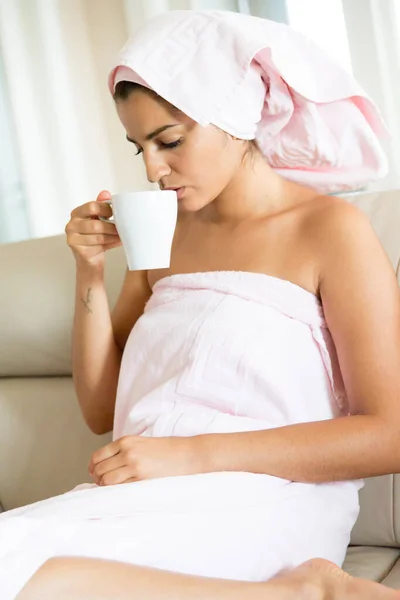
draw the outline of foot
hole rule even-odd
[[[365,580],[352,577],[346,573],[336,565],[328,561],[321,559],[313,559],[303,564],[289,572],[282,573],[279,578],[286,579],[298,585],[298,589],[301,590],[297,596],[297,600],[333,600],[400,600],[400,591],[396,591],[379,584]]]

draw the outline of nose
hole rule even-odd
[[[144,151],[143,155],[146,171],[148,181],[152,183],[157,183],[165,176],[170,175],[171,171],[170,167],[163,157],[161,153],[145,153]]]

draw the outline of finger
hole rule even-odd
[[[101,202],[106,200],[110,200],[111,198],[112,197],[110,192],[106,190],[102,190],[98,195],[96,201]]]
[[[119,452],[119,453],[112,457],[108,459],[102,461],[96,464],[93,469],[92,476],[100,480],[102,476],[109,472],[123,467],[128,466],[126,459],[125,460],[124,455]]]
[[[73,233],[68,235],[68,245],[76,247],[77,246],[90,246],[107,245],[115,243],[118,239],[116,235],[103,234],[85,235]]]
[[[133,476],[131,467],[126,466],[119,469],[114,470],[107,473],[100,479],[99,485],[103,486],[114,485],[136,481],[135,477]]]
[[[94,217],[103,216],[108,218],[112,216],[112,210],[109,204],[104,202],[91,201],[75,208],[71,213],[71,218],[87,218]]]
[[[105,222],[97,219],[93,220],[87,219],[75,219],[69,223],[66,229],[67,232],[83,234],[97,234],[118,235],[116,227],[114,223],[110,222]]]
[[[105,244],[107,250],[110,250],[115,248],[120,247],[122,246],[122,242],[120,240],[118,241],[113,243],[107,244]]]
[[[116,455],[120,452],[120,446],[117,439],[116,441],[112,442],[101,448],[95,451],[92,456],[88,467],[92,466],[94,471],[95,465]]]

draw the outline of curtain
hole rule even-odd
[[[400,0],[342,0],[354,73],[355,77],[379,107],[391,133],[391,138],[385,141],[383,145],[389,160],[389,174],[384,181],[378,182],[371,187],[372,189],[393,188],[400,187],[400,116],[399,112],[400,100],[400,19],[396,18],[400,8]]]
[[[4,111],[4,97],[0,96],[0,114],[2,163],[0,173],[1,213],[0,226],[7,230],[0,229],[0,242],[29,236],[40,237],[62,233],[73,208],[96,197],[100,190],[120,191],[134,189],[147,189],[154,187],[147,182],[141,161],[134,158],[134,153],[126,141],[107,88],[107,76],[116,55],[128,37],[146,18],[172,9],[209,8],[238,10],[237,0],[169,0],[0,0],[0,45],[4,62],[4,78],[9,104],[8,117]],[[25,193],[25,206],[22,202],[22,179]],[[15,123],[14,132],[10,130],[10,122]]]
[[[93,103],[91,121],[94,125],[99,121],[98,102],[93,101],[93,68],[87,69],[87,62],[90,58],[86,41],[82,36],[81,8],[75,1],[59,3],[43,0],[15,0],[0,3],[0,31],[6,79],[15,126],[16,141],[27,198],[27,216],[33,236],[38,237],[62,232],[71,209],[93,193],[89,182],[93,175],[93,162],[105,169],[105,182],[110,181],[106,160],[96,147],[96,143],[105,143],[101,139],[102,127],[93,141],[94,153],[90,151],[85,134],[87,128],[84,122],[87,103]],[[71,70],[70,48],[74,43],[78,45],[87,79],[83,88]],[[73,31],[69,26],[67,6],[76,10]]]
[[[130,34],[134,33],[144,20],[169,11],[169,10],[208,9],[238,11],[242,0],[146,0],[137,1],[135,0],[124,0],[124,6],[125,14],[127,18],[128,28]]]
[[[0,179],[0,243],[9,242],[30,237],[26,207],[26,197],[22,182],[14,139],[13,123],[11,121],[11,112],[6,93],[4,71],[0,60]]]

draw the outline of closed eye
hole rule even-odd
[[[160,143],[161,147],[166,148],[175,148],[181,145],[183,141],[183,138],[179,138],[177,141],[169,143],[164,143],[162,142]]]
[[[175,148],[179,146],[183,143],[183,138],[179,138],[178,140],[170,143],[159,142],[159,145],[161,149],[171,149]],[[138,147],[137,149],[136,156],[142,153],[143,153],[143,148]]]

